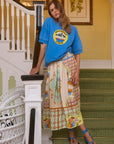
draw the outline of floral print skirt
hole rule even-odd
[[[56,62],[51,63],[48,67],[48,69],[46,81],[45,96],[43,106],[43,121],[42,119],[43,124],[42,124],[44,129],[58,130],[60,129],[67,128],[69,129],[74,128],[82,124],[83,124],[83,120],[82,115],[80,109],[80,92],[79,85],[73,85],[72,81],[72,77],[74,73],[75,73],[77,69],[77,65],[76,60],[73,54],[69,53],[67,53],[62,59]]]

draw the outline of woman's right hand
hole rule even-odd
[[[33,68],[32,68],[30,72],[30,75],[33,75],[38,73],[39,72],[39,68],[37,67]]]

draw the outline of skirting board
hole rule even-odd
[[[83,69],[112,69],[112,61],[110,60],[81,60],[80,63],[80,68]]]

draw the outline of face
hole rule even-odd
[[[60,11],[57,9],[56,9],[54,4],[53,3],[51,4],[49,9],[51,14],[53,18],[58,19],[60,16]]]

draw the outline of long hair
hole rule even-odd
[[[65,11],[61,3],[57,0],[53,0],[49,2],[48,7],[48,12],[51,17],[53,17],[51,14],[50,9],[50,5],[53,4],[56,6],[54,7],[60,11],[60,16],[58,20],[61,24],[62,28],[69,34],[71,33],[70,20],[70,19],[66,16]]]

